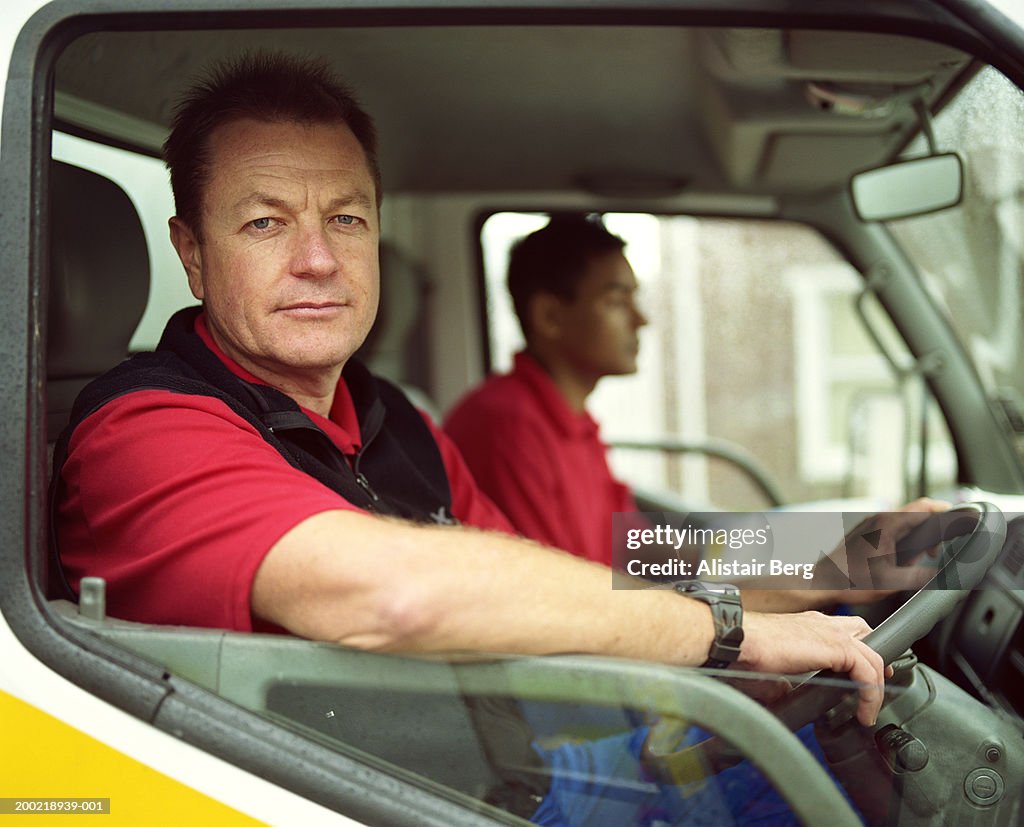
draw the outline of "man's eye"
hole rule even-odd
[[[337,223],[344,225],[354,225],[360,220],[354,216],[342,214],[343,215],[336,215],[333,220]]]
[[[263,230],[268,229],[271,225],[272,219],[265,217],[256,219],[250,222],[250,226],[258,230]]]

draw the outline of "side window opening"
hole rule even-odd
[[[715,460],[698,446],[729,445],[754,462],[787,504],[853,498],[873,507],[894,507],[919,492],[922,428],[927,435],[926,484],[934,493],[952,485],[956,478],[955,454],[938,408],[916,378],[900,378],[874,342],[878,337],[899,364],[910,363],[906,347],[874,296],[864,292],[864,280],[816,231],[797,223],[748,219],[608,213],[602,217],[607,228],[627,241],[626,252],[640,283],[641,306],[651,323],[641,331],[640,367],[635,375],[602,379],[588,403],[607,443],[649,443],[648,449],[622,448],[612,451],[612,466],[622,479],[644,490],[667,492],[685,502],[731,509],[759,509],[768,505],[765,491],[734,464]],[[504,285],[508,251],[513,241],[547,224],[546,214],[497,213],[488,218],[481,231],[492,370],[506,371],[523,340]]]

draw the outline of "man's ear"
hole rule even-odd
[[[563,320],[564,302],[555,295],[547,292],[537,292],[531,298],[529,304],[529,313],[531,334],[541,340],[550,341],[557,340],[561,335],[563,327]]]
[[[185,270],[191,292],[199,301],[204,298],[202,274],[201,247],[195,235],[189,226],[178,217],[174,216],[168,221],[170,239]]]

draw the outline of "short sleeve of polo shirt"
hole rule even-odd
[[[74,587],[83,575],[103,576],[108,582],[108,609],[113,616],[155,623],[175,623],[252,631],[249,600],[253,578],[266,553],[284,534],[310,516],[327,510],[356,508],[321,483],[289,465],[251,425],[215,398],[145,390],[117,398],[86,419],[73,434],[63,475],[64,493],[57,518],[62,559]]]
[[[253,578],[266,553],[288,531],[313,515],[334,509],[360,510],[335,492],[288,464],[249,423],[214,398],[145,390],[117,398],[86,419],[75,431],[63,471],[64,493],[57,519],[62,560],[73,586],[85,575],[105,577],[108,584],[108,610],[112,616],[147,622],[181,624],[248,631],[267,628],[252,620],[249,602]],[[429,420],[449,477],[455,516],[477,527],[514,532],[504,515],[477,488],[457,451]]]

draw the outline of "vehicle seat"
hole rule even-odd
[[[87,383],[127,357],[129,343],[145,309],[149,294],[150,266],[148,250],[140,217],[126,193],[114,182],[91,171],[60,162],[52,162],[50,172],[50,261],[47,334],[47,438],[51,447],[68,420],[74,399]]]
[[[50,164],[49,261],[46,369],[46,410],[48,459],[52,467],[53,447],[68,421],[75,398],[87,383],[127,357],[129,343],[145,309],[149,295],[150,267],[148,249],[141,221],[131,200],[117,184],[99,174],[60,162]],[[61,572],[55,546],[52,542],[47,561],[45,591],[50,599],[73,597]]]
[[[427,302],[431,291],[431,281],[425,270],[391,242],[382,240],[379,250],[380,274],[380,306],[377,318],[366,340],[355,355],[375,373],[398,385],[414,404],[438,420],[439,409],[423,389],[430,387],[429,350],[425,320],[428,316]]]

